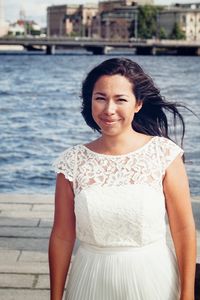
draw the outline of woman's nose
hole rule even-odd
[[[115,113],[116,107],[115,108],[115,103],[111,102],[107,102],[106,107],[105,105],[104,113],[108,114],[106,115],[111,115]]]

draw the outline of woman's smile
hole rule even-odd
[[[103,118],[100,118],[100,119],[104,124],[109,126],[110,125],[115,125],[118,121],[119,123],[120,119],[114,120],[107,119]]]

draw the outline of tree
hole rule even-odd
[[[149,39],[156,36],[159,36],[158,19],[160,11],[163,9],[161,6],[149,5],[145,5],[141,6],[138,6],[138,20],[137,29],[138,37],[140,38]],[[130,37],[134,37],[135,29],[135,20],[133,20],[131,24],[129,29],[130,35]]]
[[[185,32],[182,30],[179,24],[180,23],[175,22],[171,32],[170,37],[172,39],[182,40],[186,38]]]
[[[159,31],[159,38],[162,39],[167,39],[167,35],[165,30],[162,26]]]

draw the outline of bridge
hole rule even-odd
[[[127,48],[134,49],[135,53],[139,55],[155,55],[161,53],[167,53],[171,52],[180,55],[195,55],[200,56],[200,41],[171,40],[165,40],[151,39],[147,40],[139,39],[130,39],[126,41],[117,40],[99,39],[92,39],[77,37],[73,38],[61,37],[13,37],[4,37],[0,39],[0,45],[22,45],[25,49],[30,50],[38,49],[39,50],[45,50],[48,55],[55,54],[56,48],[63,47],[69,49],[79,48],[83,48],[95,54],[104,54],[108,53],[109,49],[115,48]]]

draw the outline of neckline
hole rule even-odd
[[[133,154],[137,153],[143,150],[149,145],[151,144],[153,140],[157,138],[157,136],[153,136],[151,139],[142,146],[137,149],[124,154],[112,155],[114,154],[105,154],[96,152],[90,149],[85,145],[83,144],[79,146],[81,146],[88,151],[88,152],[93,154],[94,155],[105,157],[117,158],[129,156]]]

